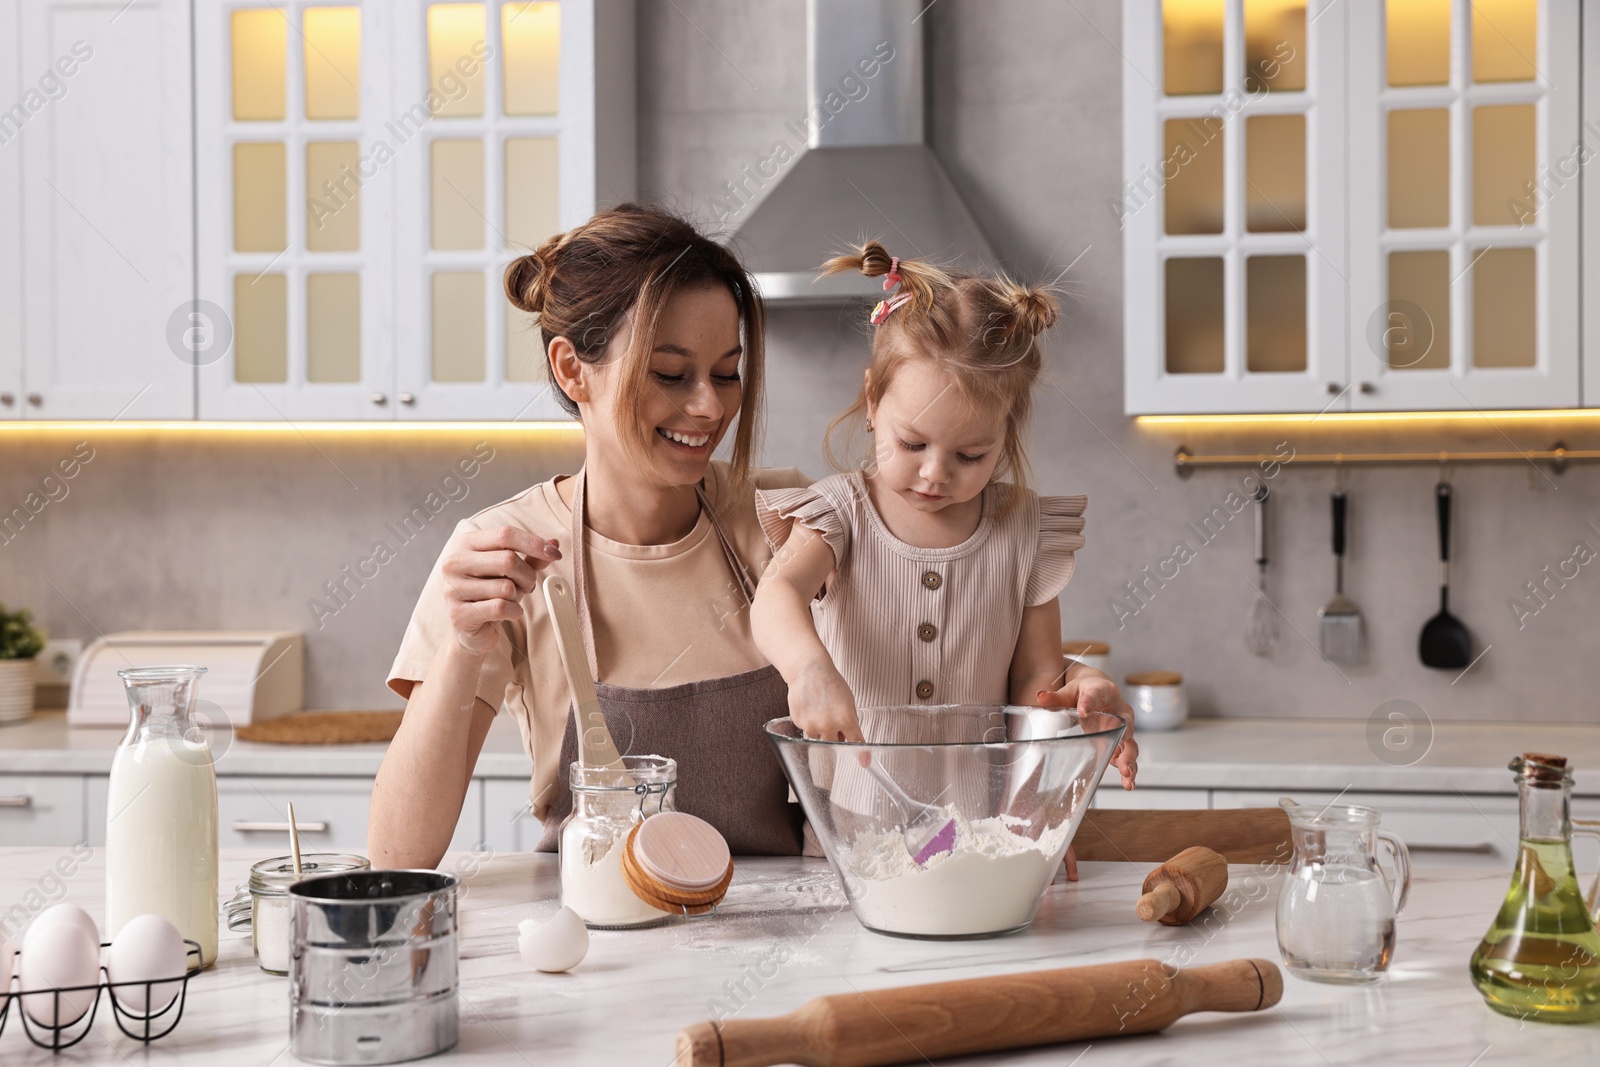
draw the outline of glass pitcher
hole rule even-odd
[[[1512,761],[1520,796],[1520,849],[1507,896],[1469,964],[1474,983],[1492,1009],[1524,1019],[1558,1022],[1589,1022],[1600,1020],[1600,935],[1596,929],[1600,874],[1585,900],[1575,875],[1571,846],[1573,832],[1600,837],[1600,823],[1573,823],[1569,815],[1572,774],[1564,757],[1528,752]]]
[[[1352,805],[1300,805],[1286,798],[1279,803],[1289,815],[1294,851],[1291,863],[1284,875],[1277,906],[1277,938],[1287,970],[1298,977],[1325,982],[1359,983],[1377,980],[1389,966],[1395,943],[1395,920],[1405,903],[1410,883],[1409,851],[1396,835],[1379,829],[1381,813],[1371,808]],[[1375,847],[1381,841],[1393,856],[1394,873],[1392,877],[1379,865]]]
[[[218,802],[213,758],[203,730],[193,713],[199,679],[206,669],[198,666],[153,666],[121,670],[130,706],[130,727],[114,754],[108,785],[106,856],[106,936],[113,939],[127,921],[142,914],[157,913],[172,923],[183,937],[199,943],[203,967],[216,960],[218,936]]]

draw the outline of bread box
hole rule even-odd
[[[199,685],[199,710],[216,724],[217,712],[208,705],[218,705],[232,726],[245,726],[302,710],[304,698],[304,635],[295,631],[139,631],[108,634],[93,642],[80,657],[72,681],[68,713],[69,725],[125,727],[129,720],[129,705],[119,671],[134,666],[193,664],[208,668]]]

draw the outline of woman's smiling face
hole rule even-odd
[[[586,432],[599,435],[608,446],[622,444],[614,431],[620,420],[637,420],[647,440],[649,461],[656,477],[669,486],[693,485],[703,479],[711,456],[736,418],[744,397],[740,373],[743,354],[738,306],[732,294],[721,285],[699,287],[675,293],[664,306],[648,362],[648,371],[637,413],[619,409],[620,361],[631,343],[632,313],[615,341],[617,356],[591,368],[590,411],[583,414]]]

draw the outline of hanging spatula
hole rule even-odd
[[[1440,550],[1440,611],[1425,624],[1419,638],[1419,653],[1422,664],[1431,668],[1460,670],[1468,666],[1472,659],[1470,634],[1464,624],[1448,611],[1450,518],[1451,514],[1452,486],[1442,478],[1435,489]]]
[[[1332,493],[1332,540],[1335,559],[1335,595],[1319,610],[1320,628],[1320,649],[1323,656],[1331,662],[1349,664],[1359,663],[1364,657],[1364,638],[1362,614],[1356,604],[1343,593],[1343,583],[1346,541],[1347,495],[1342,489]]]
[[[542,584],[543,595],[556,639],[573,704],[580,762],[584,767],[608,768],[616,772],[618,786],[630,786],[634,783],[621,760],[599,704],[571,592],[566,580],[556,575],[548,575]]]

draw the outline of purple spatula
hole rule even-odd
[[[922,803],[912,798],[874,761],[867,765],[867,770],[900,809],[905,823],[903,833],[908,851],[919,868],[935,857],[953,850],[956,837],[956,822],[939,806]]]

